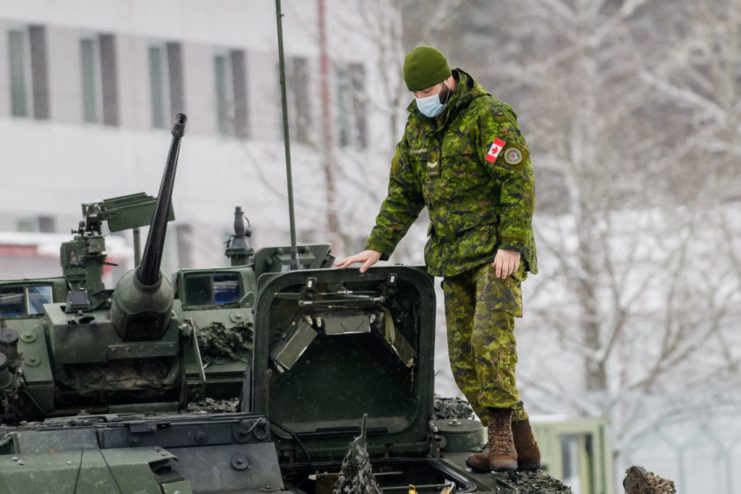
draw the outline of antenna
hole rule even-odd
[[[292,177],[288,116],[285,75],[285,65],[283,45],[282,20],[281,0],[276,0],[276,12],[278,43],[279,65],[281,92],[284,142],[285,149],[286,169],[287,185],[289,208],[290,231],[291,245],[291,254],[290,269],[295,270],[299,269],[298,253],[296,243],[296,237]]]

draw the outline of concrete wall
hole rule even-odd
[[[147,130],[152,128],[151,97],[148,68],[149,64],[148,51],[151,44],[163,42],[160,40],[143,37],[135,37],[128,35],[121,35],[116,37],[118,64],[117,69],[119,81],[119,102],[122,127],[139,130]],[[135,70],[139,67],[147,67],[147,70]]]
[[[83,120],[82,113],[82,90],[79,46],[81,34],[73,30],[52,26],[47,26],[48,53],[50,93],[50,107],[51,119],[57,122],[76,124],[81,124]]]
[[[217,134],[217,127],[214,84],[213,57],[215,48],[211,46],[198,44],[187,44],[182,48],[185,61],[183,70],[185,83],[184,94],[186,111],[190,118],[190,131],[195,133],[212,134]]]

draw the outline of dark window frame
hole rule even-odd
[[[183,306],[184,310],[191,310],[217,307],[221,308],[228,307],[237,307],[244,294],[244,287],[242,278],[239,273],[226,271],[226,272],[214,271],[216,272],[195,272],[185,274],[183,280]],[[215,276],[226,276],[233,277],[233,281],[237,281],[237,290],[238,294],[235,299],[224,303],[217,303],[215,285]],[[192,291],[189,286],[189,281],[196,279],[203,279],[208,278],[208,288],[210,297],[208,301],[202,302],[199,300],[195,300],[191,297]]]
[[[85,33],[79,37],[81,83],[82,87],[82,123],[99,124],[115,127],[120,126],[120,112],[118,83],[116,38],[114,34],[98,33],[91,34]]]
[[[219,49],[214,52],[212,59],[213,61],[216,121],[218,133],[222,135],[243,138],[249,137],[248,113],[247,63],[246,52],[240,49]]]
[[[310,72],[309,61],[307,57],[299,56],[290,56],[287,61],[287,74],[286,78],[288,105],[291,109],[289,114],[290,132],[295,141],[304,144],[312,144],[311,126],[312,114],[312,99],[310,96]]]
[[[17,318],[40,317],[44,315],[43,304],[50,303],[54,303],[54,285],[50,283],[34,283],[32,284],[18,284],[0,285],[0,297],[6,292],[12,289],[20,290],[22,298],[23,312],[15,314],[7,314],[0,312],[0,318]],[[48,289],[48,297],[43,299],[42,307],[38,309],[33,309],[32,304],[32,298],[30,292],[31,289],[38,289],[43,288]],[[0,310],[4,306],[0,304]]]
[[[7,31],[8,76],[11,116],[19,118],[33,118],[39,120],[45,120],[49,118],[49,91],[46,28],[40,25],[11,26]]]
[[[339,146],[344,148],[367,149],[369,141],[368,136],[367,102],[368,98],[365,84],[366,72],[364,64],[353,62],[338,64],[335,71],[336,129],[337,142]]]
[[[182,44],[178,42],[153,42],[148,45],[147,51],[149,75],[150,109],[151,127],[157,129],[163,129],[168,128],[177,113],[185,113],[183,73]]]

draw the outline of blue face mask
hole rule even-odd
[[[443,111],[452,91],[444,82],[441,86],[441,91],[437,94],[421,98],[415,97],[417,106],[420,112],[426,116],[432,118],[439,116]]]
[[[436,117],[442,113],[446,105],[442,103],[441,104],[439,94],[435,94],[426,97],[420,98],[415,97],[417,107],[422,114],[428,117],[432,118]]]

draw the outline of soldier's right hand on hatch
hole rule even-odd
[[[361,273],[364,273],[379,260],[382,254],[380,252],[372,250],[366,250],[351,256],[347,257],[337,262],[335,267],[344,269],[356,263],[361,262],[363,263],[359,269]]]

